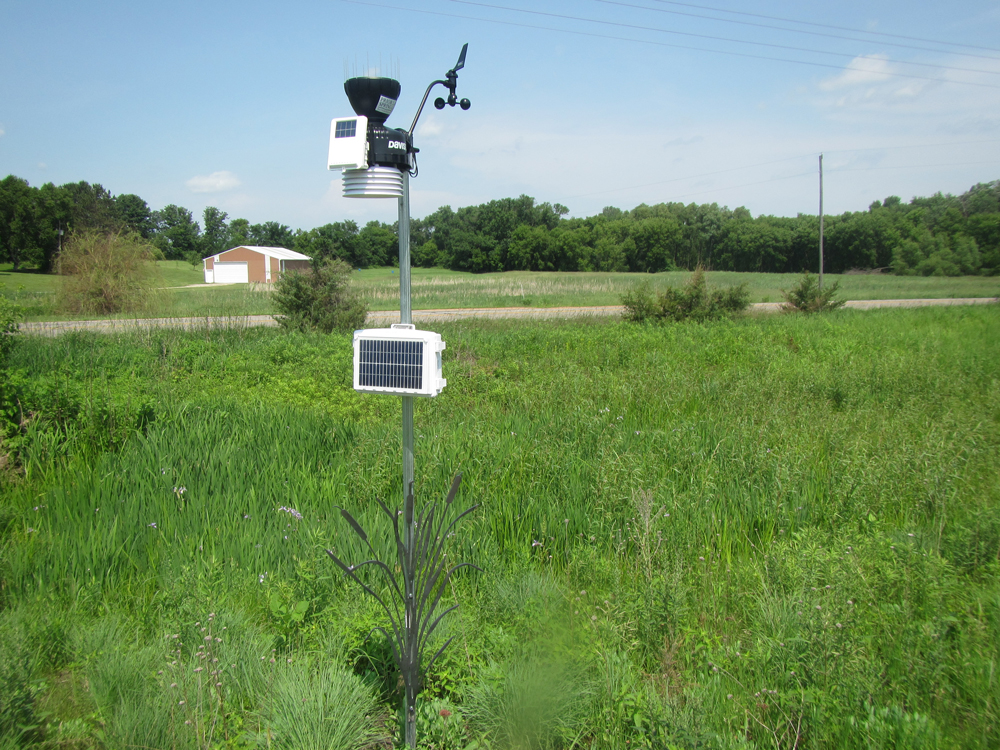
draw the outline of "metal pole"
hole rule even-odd
[[[407,653],[410,659],[417,660],[417,664],[400,666],[410,678],[405,680],[404,711],[404,742],[408,748],[416,748],[415,708],[416,688],[415,680],[419,672],[419,654],[416,648],[416,631],[414,576],[415,523],[413,491],[414,463],[413,396],[402,396],[403,481],[405,534],[404,543],[406,560],[404,577],[405,595],[405,638],[407,645]],[[404,170],[398,214],[400,299],[400,323],[412,323],[410,276],[410,240],[409,173]]]
[[[409,199],[409,175],[404,170],[402,185],[402,195],[399,199],[398,226],[399,248],[400,310],[400,322],[408,324],[412,322],[410,277],[410,222]],[[403,429],[403,482],[404,504],[410,495],[410,487],[413,481],[414,473],[413,444],[413,396],[402,396]],[[411,534],[412,529],[407,529],[408,538]],[[406,545],[409,547],[409,538]]]
[[[823,156],[821,153],[819,156],[819,280],[818,284],[820,292],[822,290],[824,261],[823,254],[824,232],[823,203]]]

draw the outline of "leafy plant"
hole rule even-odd
[[[782,292],[786,301],[781,310],[787,312],[804,312],[808,313],[830,311],[841,307],[845,304],[845,300],[834,299],[839,287],[839,281],[820,290],[817,277],[812,276],[809,272],[805,272],[798,285],[787,291]]]
[[[73,234],[63,249],[59,262],[60,273],[65,277],[58,293],[59,306],[69,313],[100,314],[142,311],[151,307],[157,295],[157,270],[152,262],[158,255],[157,249],[136,234],[118,232],[108,233],[87,231]]]
[[[315,265],[307,272],[290,271],[282,275],[274,285],[273,301],[279,312],[274,319],[283,327],[299,331],[350,332],[363,326],[367,315],[367,305],[350,285],[351,268],[345,261],[328,259],[320,265]]]
[[[4,285],[0,282],[0,367],[4,362],[9,352],[16,343],[16,337],[19,333],[20,328],[19,324],[23,317],[23,311],[20,306],[3,295]]]
[[[642,322],[648,320],[659,322],[680,322],[688,320],[700,321],[715,320],[734,316],[743,313],[749,305],[749,294],[746,284],[714,290],[708,286],[703,268],[698,267],[683,288],[668,287],[665,291],[654,296],[647,284],[643,284],[623,295],[624,319],[631,322]]]

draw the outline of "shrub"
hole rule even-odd
[[[1,294],[4,286],[0,283],[0,366],[5,361],[7,355],[16,342],[16,336],[19,332],[19,324],[23,316],[22,308]]]
[[[60,273],[66,277],[58,293],[58,304],[64,310],[72,313],[101,314],[147,310],[153,306],[157,284],[156,267],[152,262],[157,256],[157,250],[135,233],[102,233],[89,231],[74,234],[65,245],[59,261]]]
[[[367,305],[349,284],[351,267],[343,260],[327,260],[321,265],[315,266],[308,272],[287,272],[276,282],[273,294],[274,303],[280,314],[274,319],[285,328],[302,331],[319,331],[325,333],[336,331],[347,332],[363,327],[367,314]]]
[[[837,309],[845,304],[845,300],[833,299],[839,287],[839,281],[822,290],[819,287],[817,278],[805,272],[798,285],[787,291],[782,291],[786,302],[781,309],[786,312],[821,312]]]
[[[648,284],[642,284],[621,297],[624,309],[623,319],[633,322],[651,321],[661,322],[694,320],[698,321],[713,320],[734,316],[743,313],[749,305],[749,294],[746,284],[719,289],[710,288],[706,282],[704,269],[698,267],[683,288],[670,287],[654,297]]]

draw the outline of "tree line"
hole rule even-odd
[[[414,265],[483,273],[508,270],[656,272],[701,267],[712,270],[793,273],[818,270],[819,218],[811,215],[753,217],[746,208],[728,209],[717,204],[645,203],[630,210],[608,207],[590,218],[566,218],[569,209],[521,195],[456,210],[446,205],[422,219],[411,219],[411,252]],[[53,271],[61,242],[71,231],[135,232],[156,247],[163,258],[195,261],[238,245],[276,246],[296,250],[318,260],[337,258],[359,268],[397,264],[397,225],[373,221],[360,228],[354,221],[335,222],[304,231],[273,221],[256,224],[207,206],[199,223],[188,209],[172,204],[155,211],[137,194],[113,195],[100,185],[83,182],[35,187],[13,174],[0,181],[0,261]],[[1000,273],[1000,181],[978,184],[959,196],[939,193],[905,203],[896,195],[872,203],[867,210],[824,217],[825,272],[880,268],[900,274],[952,275]]]

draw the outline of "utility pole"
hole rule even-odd
[[[823,193],[823,156],[821,152],[819,156],[819,289],[821,292],[823,283],[824,263],[823,251],[824,239]]]

